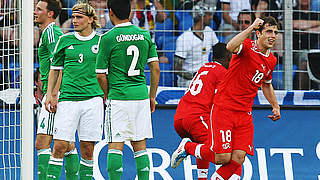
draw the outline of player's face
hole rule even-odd
[[[34,12],[34,21],[35,23],[42,24],[46,22],[49,16],[49,13],[47,9],[47,2],[39,1],[36,6]]]
[[[262,32],[257,31],[258,40],[263,47],[263,48],[267,49],[272,48],[275,44],[278,37],[278,27],[276,26],[272,26],[268,24],[267,23],[262,31]]]
[[[73,13],[72,16],[72,21],[74,28],[75,31],[80,32],[89,28],[91,28],[92,18],[89,18],[88,16],[78,13]]]

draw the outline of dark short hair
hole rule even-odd
[[[108,0],[107,5],[109,10],[110,9],[111,9],[118,19],[122,20],[127,19],[128,19],[131,11],[131,1],[129,0]]]
[[[251,19],[252,24],[253,23],[255,19],[255,14],[249,10],[247,9],[243,9],[245,10],[240,11],[238,15],[238,18],[237,19],[239,23],[239,19],[240,15],[250,15]]]
[[[41,0],[39,1],[47,2],[47,10],[49,11],[53,11],[54,13],[54,19],[56,19],[59,14],[60,14],[62,6],[60,1],[58,0]]]
[[[220,62],[230,59],[232,57],[232,53],[226,49],[226,44],[224,43],[218,42],[220,43],[215,44],[212,48],[213,52],[212,55],[212,59],[216,61]]]
[[[258,30],[258,31],[263,32],[261,31],[265,28],[265,24],[266,26],[267,24],[271,26],[278,26],[277,20],[273,17],[271,16],[268,16],[260,18],[265,22],[260,27]]]

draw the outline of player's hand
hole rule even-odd
[[[268,115],[268,119],[269,118],[274,121],[278,121],[276,120],[280,119],[281,115],[280,114],[280,108],[273,108],[272,113],[274,114],[272,115]]]
[[[47,95],[45,103],[45,107],[47,111],[52,112],[56,112],[57,105],[58,101],[58,98],[56,97],[49,96]]]
[[[256,18],[252,25],[250,26],[252,26],[254,30],[256,30],[260,28],[260,26],[262,26],[264,22],[262,19],[258,18]]]
[[[155,107],[156,103],[155,98],[150,98],[150,109],[152,114],[155,110]]]

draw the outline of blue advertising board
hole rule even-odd
[[[254,141],[255,156],[248,156],[243,166],[243,179],[248,180],[252,179],[269,180],[277,180],[281,179],[292,180],[303,180],[320,179],[320,110],[282,110],[282,117],[278,122],[274,122],[266,117],[271,113],[271,110],[253,110],[255,128]],[[151,164],[151,171],[150,180],[158,180],[162,179],[169,180],[189,180],[196,179],[196,162],[193,157],[187,158],[180,166],[175,169],[170,168],[170,157],[173,152],[180,142],[180,137],[175,133],[173,125],[173,117],[175,112],[174,108],[173,109],[157,110],[153,115],[153,124],[154,138],[147,141],[147,145]],[[95,165],[94,173],[95,179],[107,179],[107,143],[103,141],[96,145],[95,154],[95,159],[99,161]],[[135,179],[136,174],[135,169],[135,164],[130,146],[125,145],[123,160],[124,164],[123,180],[131,179]],[[208,176],[212,175],[215,169],[215,165],[211,163]]]

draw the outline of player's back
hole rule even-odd
[[[157,57],[155,46],[151,39],[149,32],[141,29],[129,23],[123,23],[115,27],[101,37],[101,44],[103,43],[107,44],[101,52],[106,55],[106,59],[108,66],[108,74],[109,92],[108,97],[109,99],[126,100],[134,100],[149,99],[144,70],[146,63],[152,59]]]
[[[211,106],[212,106],[216,88],[217,88],[223,79],[225,74],[227,70],[220,64],[216,62],[207,63],[200,68],[197,73],[190,85],[186,93],[182,98],[179,103],[176,111],[175,118],[176,119],[182,118],[194,115],[210,115]]]

